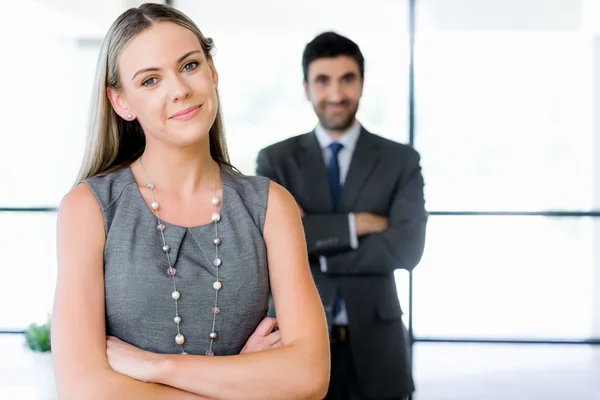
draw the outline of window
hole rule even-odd
[[[422,155],[428,209],[432,211],[468,212],[487,211],[588,211],[594,206],[594,129],[593,110],[594,52],[592,31],[583,26],[585,11],[580,2],[558,1],[462,1],[450,3],[439,0],[427,0],[417,4],[416,69],[415,97],[416,107],[416,147]],[[469,337],[584,338],[592,335],[594,256],[596,221],[590,218],[559,218],[520,216],[442,216],[433,214],[429,223],[425,254],[414,274],[414,328],[416,336]]]
[[[34,2],[9,2],[2,6],[7,15],[28,15],[29,22],[25,25],[18,19],[7,19],[0,28],[0,46],[9,61],[0,64],[0,68],[5,96],[0,112],[3,142],[0,148],[0,208],[52,208],[58,205],[62,197],[74,184],[83,153],[91,91],[98,45],[76,40],[90,33],[80,18]],[[43,322],[51,310],[56,270],[55,242],[56,216],[55,212],[0,212],[0,241],[4,260],[0,265],[0,273],[4,277],[0,282],[0,330],[20,330],[32,322]]]
[[[429,208],[436,210],[543,210],[563,209],[588,210],[592,203],[592,85],[592,57],[591,36],[577,32],[484,32],[474,31],[426,31],[419,35],[416,59],[416,116],[417,120],[416,145],[423,155],[423,163],[427,176],[427,196]]]
[[[592,285],[590,281],[593,265],[594,221],[589,218],[571,218],[480,216],[434,216],[429,220],[426,248],[422,263],[414,270],[413,325],[415,336],[472,337],[503,338],[507,337],[528,338],[583,338],[591,335],[592,297]]]

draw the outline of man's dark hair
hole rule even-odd
[[[321,58],[329,58],[341,56],[346,56],[354,59],[358,65],[361,79],[364,79],[364,58],[358,45],[351,40],[334,32],[324,32],[316,37],[310,42],[305,47],[302,58],[302,63],[304,78],[307,82],[308,76],[309,65],[314,61]]]

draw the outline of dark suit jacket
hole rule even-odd
[[[331,312],[335,288],[339,288],[346,305],[351,339],[350,343],[361,388],[366,396],[376,398],[399,397],[412,392],[414,388],[410,366],[407,334],[401,320],[401,312],[393,271],[400,268],[411,270],[419,263],[423,252],[427,218],[424,205],[423,180],[418,153],[412,148],[370,133],[363,128],[355,148],[338,206],[338,213],[333,213],[327,173],[320,146],[314,132],[297,136],[272,145],[260,151],[257,160],[257,174],[267,177],[285,187],[295,198],[307,214],[303,219],[312,273],[331,324]],[[387,217],[391,226],[383,232],[360,237],[358,250],[351,250],[348,216],[350,212],[368,212]],[[327,273],[321,271],[318,259],[322,255],[327,256]]]

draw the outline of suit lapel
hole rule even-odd
[[[366,129],[362,128],[361,132],[356,144],[344,185],[341,191],[339,209],[342,212],[348,212],[352,210],[356,199],[364,187],[364,183],[373,172],[376,166],[379,162],[378,151],[378,145],[373,136]]]
[[[304,202],[307,212],[316,213],[329,213],[333,211],[329,182],[321,148],[314,132],[310,132],[303,137],[302,143],[299,154],[299,165],[303,182],[302,189]]]

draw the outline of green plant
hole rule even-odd
[[[40,325],[33,323],[25,330],[24,335],[25,333],[26,346],[31,350],[35,352],[51,352],[50,331],[50,320],[44,324]]]

